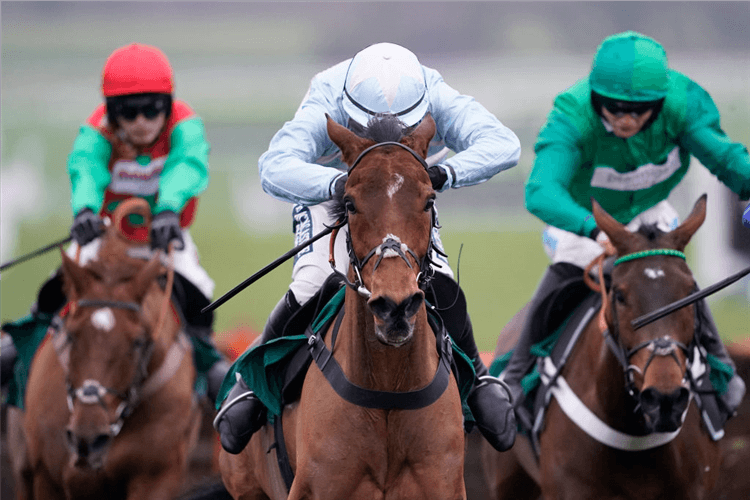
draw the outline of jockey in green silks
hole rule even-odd
[[[668,67],[666,52],[657,41],[638,33],[630,31],[606,37],[597,50],[590,75],[558,95],[535,144],[536,157],[525,187],[525,203],[528,210],[547,224],[543,234],[544,247],[552,261],[531,301],[528,318],[563,281],[582,275],[584,267],[601,253],[607,236],[597,228],[590,201],[592,197],[617,220],[633,232],[642,225],[654,224],[663,231],[670,231],[678,225],[678,214],[666,200],[671,191],[686,175],[692,154],[723,183],[743,199],[750,199],[750,156],[743,145],[730,140],[721,128],[719,112],[709,94],[690,78]],[[533,331],[528,320],[503,376],[516,396],[523,397],[520,380],[534,363],[529,348],[551,332]],[[723,345],[705,302],[697,304],[702,318],[698,341],[708,352],[733,369],[734,365]],[[745,392],[745,384],[735,371],[718,406],[725,419],[734,414]]]
[[[197,370],[206,376],[208,397],[214,401],[229,365],[216,350],[212,337],[213,313],[199,315],[199,311],[210,303],[215,284],[199,263],[197,250],[188,230],[194,219],[198,196],[209,184],[208,158],[210,147],[206,140],[203,122],[185,102],[173,99],[173,72],[167,57],[156,47],[134,43],[117,49],[108,57],[102,72],[102,92],[105,102],[97,106],[81,128],[68,159],[68,169],[71,185],[71,203],[74,219],[71,229],[72,243],[66,252],[73,257],[80,248],[80,265],[96,258],[103,229],[103,217],[109,217],[120,202],[131,197],[139,197],[148,201],[154,214],[150,231],[151,249],[167,251],[169,243],[173,242],[175,276],[172,294],[186,332],[193,341]],[[66,304],[59,270],[42,287],[31,315],[18,322],[4,325],[3,330],[14,336],[46,327],[55,313]],[[16,360],[14,347],[3,348],[3,373],[7,375]],[[149,236],[144,228],[136,230],[132,237],[145,242]]]

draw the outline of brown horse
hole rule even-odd
[[[180,491],[187,468],[189,452],[196,442],[200,416],[193,392],[195,373],[192,361],[192,349],[170,307],[170,293],[163,290],[156,278],[165,272],[157,255],[148,262],[129,256],[130,247],[119,231],[122,217],[135,213],[144,216],[149,206],[141,200],[122,204],[102,239],[98,259],[82,267],[63,253],[63,272],[68,311],[53,334],[53,328],[36,354],[29,373],[22,427],[8,431],[20,436],[12,455],[22,458],[16,480],[18,498],[55,499],[72,498],[171,499]],[[167,288],[172,284],[169,274]]]
[[[431,385],[442,365],[436,348],[436,337],[429,325],[420,274],[431,246],[434,194],[423,159],[436,127],[429,115],[410,135],[402,138],[400,125],[396,136],[368,139],[357,136],[328,118],[328,134],[342,152],[344,161],[351,166],[342,206],[348,218],[352,260],[349,270],[343,317],[332,354],[349,381],[366,390],[386,392],[396,398]],[[463,476],[464,450],[463,421],[459,391],[454,377],[449,372],[445,388],[434,402],[418,409],[380,409],[363,407],[345,400],[336,392],[315,363],[307,372],[299,402],[287,406],[283,412],[283,431],[294,479],[288,495],[289,499],[465,499]],[[239,456],[221,452],[220,465],[227,490],[237,499],[287,499],[287,492],[274,453],[269,452],[275,441],[272,426],[267,425],[257,432]],[[324,342],[330,350],[332,333],[328,332]],[[369,132],[377,125],[371,121]]]
[[[560,374],[539,438],[539,459],[537,463],[528,439],[519,435],[512,453],[499,454],[483,443],[484,469],[492,498],[533,498],[622,499],[705,498],[715,485],[721,466],[720,446],[704,430],[686,378],[686,347],[694,343],[695,313],[693,304],[637,330],[630,325],[633,319],[686,296],[694,290],[694,278],[680,253],[705,219],[705,195],[698,200],[685,223],[666,234],[652,227],[631,233],[593,201],[593,211],[598,227],[608,235],[618,256],[631,256],[613,267],[611,288],[603,299],[604,315],[594,315],[583,330]],[[516,338],[524,320],[525,308],[504,328],[497,350],[507,349],[510,339]],[[576,414],[586,414],[586,409],[570,410],[572,398],[562,396],[562,385],[566,384],[594,416],[579,426],[573,420]],[[611,335],[610,346],[605,340],[605,328]],[[601,432],[596,432],[594,420],[600,424]]]

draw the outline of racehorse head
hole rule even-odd
[[[344,160],[350,167],[344,193],[333,212],[337,218],[347,217],[349,229],[350,277],[359,282],[361,294],[367,297],[367,303],[374,318],[376,338],[385,345],[403,346],[412,338],[416,314],[423,305],[425,295],[419,284],[433,272],[429,265],[429,254],[432,243],[431,237],[435,216],[433,207],[436,195],[429,178],[424,160],[430,142],[435,132],[435,124],[430,114],[413,130],[403,128],[403,124],[394,116],[388,115],[371,120],[361,137],[335,123],[329,116],[327,125],[330,138],[340,149]]]
[[[138,403],[139,391],[154,353],[153,318],[158,305],[145,300],[149,292],[159,288],[155,280],[162,269],[157,255],[148,263],[100,251],[100,259],[82,267],[64,254],[62,268],[66,295],[72,305],[62,327],[63,342],[55,346],[65,371],[70,417],[66,432],[67,442],[75,467],[101,468],[112,440],[119,432],[125,419]]]
[[[593,213],[599,228],[606,233],[617,252],[618,258],[613,269],[611,288],[607,299],[605,316],[608,328],[614,342],[620,349],[619,358],[624,365],[628,391],[640,406],[647,431],[671,432],[680,428],[690,400],[687,357],[696,332],[696,313],[694,304],[678,310],[637,330],[631,326],[631,320],[685,297],[696,289],[696,283],[685,261],[683,252],[690,239],[705,220],[706,194],[696,202],[688,218],[679,226],[670,232],[664,232],[653,226],[643,226],[636,232],[630,232],[593,201]]]

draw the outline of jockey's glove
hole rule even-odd
[[[152,250],[161,249],[167,252],[170,242],[174,241],[174,250],[182,250],[185,246],[178,214],[170,210],[165,210],[155,215],[151,223],[151,229],[150,233]]]
[[[83,246],[90,242],[99,236],[104,232],[104,225],[102,219],[89,208],[84,208],[78,212],[71,227],[71,236],[79,246]]]
[[[432,186],[435,191],[440,191],[444,185],[448,178],[447,174],[443,168],[438,165],[435,165],[428,168],[427,170]]]

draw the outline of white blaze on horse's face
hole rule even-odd
[[[645,270],[644,268],[644,273],[648,278],[653,279],[657,279],[665,276],[665,275],[664,271],[660,268],[653,269],[651,268],[646,268]]]
[[[393,176],[394,182],[389,185],[387,189],[387,194],[390,200],[392,199],[394,194],[399,191],[403,184],[404,180],[403,176],[399,174],[394,174]]]
[[[100,330],[108,332],[114,328],[115,324],[115,320],[114,315],[111,309],[107,307],[96,310],[91,317],[91,322],[93,326]]]

